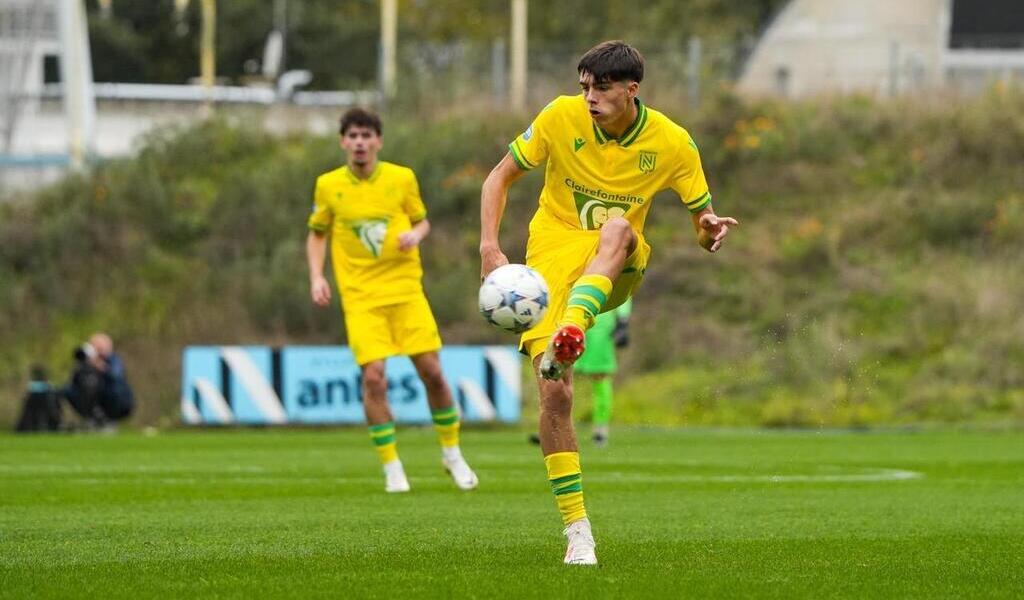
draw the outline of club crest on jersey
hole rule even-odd
[[[374,258],[379,258],[381,254],[388,227],[388,219],[380,218],[374,218],[353,222],[351,226],[352,230],[366,249],[372,254]]]
[[[639,153],[639,162],[638,166],[640,171],[645,174],[651,172],[655,169],[657,152],[641,151]]]
[[[587,230],[601,229],[608,220],[617,217],[623,217],[632,205],[625,203],[604,201],[578,192],[572,192],[576,204],[581,226]]]

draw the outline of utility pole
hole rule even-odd
[[[278,73],[284,72],[287,67],[287,56],[288,0],[275,0],[274,7],[274,28],[280,35],[281,51],[278,69]]]
[[[216,0],[200,0],[201,6],[200,61],[200,81],[205,90],[205,99],[203,107],[203,114],[208,116],[212,113],[213,93],[216,77],[216,52],[215,48],[216,36]],[[191,0],[174,0],[176,17],[182,19]]]
[[[691,36],[688,43],[687,60],[688,102],[690,110],[695,110],[699,108],[701,97],[701,86],[702,44],[701,38],[696,36]]]
[[[207,116],[212,112],[213,90],[216,78],[215,52],[216,32],[216,0],[202,0],[201,39],[201,80],[206,92],[206,98],[204,110]]]
[[[69,151],[72,166],[77,169],[83,168],[87,157],[94,152],[95,134],[95,104],[90,48],[86,23],[87,15],[83,0],[65,0],[58,3],[58,24],[61,42],[61,57],[60,64],[65,110],[68,119]]]
[[[526,112],[527,104],[526,100],[527,90],[527,13],[528,9],[527,0],[512,0],[511,5],[511,83],[510,87],[511,103],[511,110],[515,113],[521,114]]]
[[[398,11],[397,0],[381,0],[381,14],[380,89],[383,101],[386,105],[394,96],[396,92],[396,78],[397,70],[396,66],[397,52],[397,17]]]

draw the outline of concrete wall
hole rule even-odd
[[[775,95],[795,98],[831,93],[865,92],[883,95],[895,94],[918,88],[934,86],[942,81],[942,58],[949,30],[950,0],[792,0],[780,13],[759,41],[738,84],[739,91],[754,95]]]

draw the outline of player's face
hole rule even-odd
[[[373,128],[353,125],[349,127],[341,137],[341,146],[345,151],[350,162],[360,167],[373,163],[382,145],[382,139]]]
[[[593,74],[584,72],[580,76],[579,82],[591,116],[601,126],[611,125],[619,121],[628,110],[638,90],[639,85],[635,82],[594,81]]]

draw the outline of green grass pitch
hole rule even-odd
[[[465,454],[481,478],[479,491],[458,492],[441,470],[436,442],[430,429],[399,428],[399,448],[414,490],[408,495],[386,496],[374,453],[363,429],[315,430],[191,431],[143,435],[35,437],[0,436],[0,597],[378,597],[752,597],[1024,597],[1024,435],[1018,432],[941,431],[877,433],[619,429],[607,450],[583,445],[584,489],[598,544],[599,568],[563,567],[564,537],[538,449],[527,444],[521,431],[467,431],[462,438]]]

